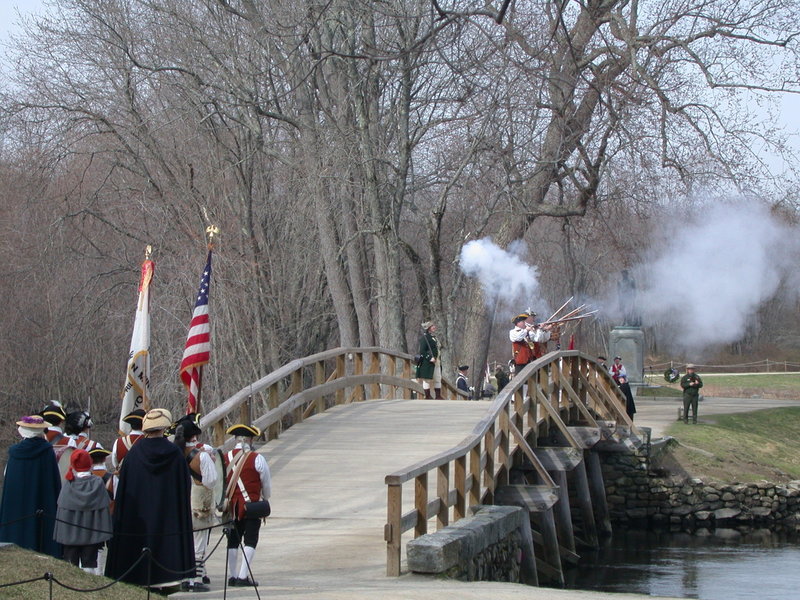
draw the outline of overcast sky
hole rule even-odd
[[[8,41],[9,33],[16,30],[19,17],[40,11],[45,9],[45,0],[0,0],[0,46]],[[778,117],[779,124],[783,127],[790,136],[790,143],[795,149],[796,153],[800,156],[800,95],[794,94],[783,94],[780,103],[780,113]],[[777,158],[767,156],[766,159],[774,171],[780,173],[783,166]],[[753,110],[760,110],[754,103]],[[3,63],[3,71],[7,67]],[[753,149],[758,152],[757,148]]]

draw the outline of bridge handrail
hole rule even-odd
[[[268,440],[279,435],[281,421],[294,410],[297,422],[308,416],[308,410],[302,410],[305,404],[333,394],[337,395],[335,404],[362,400],[379,395],[381,385],[404,390],[404,397],[411,399],[411,392],[422,394],[422,384],[413,379],[413,355],[402,352],[375,346],[371,347],[340,347],[291,361],[235,393],[203,416],[200,421],[200,428],[212,430],[215,446],[226,447],[232,439],[225,440],[225,421],[238,411],[236,421],[250,423],[250,404],[254,395],[268,392],[268,411],[252,423],[264,430]],[[466,394],[459,390],[447,379],[443,377],[442,390],[445,399],[466,398]],[[313,368],[313,385],[304,386],[303,378],[308,368]],[[330,374],[325,372],[325,363],[335,361],[336,366]],[[327,407],[322,403],[318,403],[312,410],[322,413]],[[350,400],[346,399],[345,392],[350,389]],[[280,388],[287,380],[291,381],[284,389]],[[348,374],[348,361],[352,372]]]
[[[528,365],[515,376],[488,407],[486,415],[461,442],[449,449],[386,476],[388,521],[384,532],[387,545],[387,575],[400,575],[401,535],[413,527],[415,538],[426,533],[429,515],[436,516],[438,529],[449,524],[451,506],[454,522],[466,516],[468,506],[486,501],[492,502],[495,486],[506,483],[514,452],[521,450],[536,469],[544,482],[554,486],[549,475],[535,457],[527,440],[530,433],[538,431],[539,425],[545,421],[553,421],[570,440],[570,434],[558,416],[558,411],[577,407],[591,423],[596,415],[611,420],[635,431],[624,409],[624,399],[609,373],[592,358],[579,351],[563,351],[550,353]],[[404,514],[402,510],[402,485],[415,479],[415,509]],[[428,474],[434,472],[437,477],[436,499],[428,502]],[[455,486],[450,483],[450,462],[455,464]],[[523,399],[523,387],[527,384],[529,395]],[[486,489],[481,494],[482,480]],[[512,438],[516,444],[512,451]]]

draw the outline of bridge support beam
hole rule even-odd
[[[599,548],[599,543],[594,512],[586,468],[583,460],[573,471],[575,479],[576,489],[576,493],[582,517],[584,529],[583,534],[585,543],[594,548]]]
[[[584,454],[595,515],[595,522],[600,533],[604,535],[611,535],[612,529],[605,490],[605,484],[603,478],[599,457],[597,453],[587,449]]]

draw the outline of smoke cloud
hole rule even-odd
[[[537,267],[527,264],[523,259],[526,247],[523,241],[513,242],[507,251],[497,245],[489,237],[466,243],[462,248],[460,256],[460,267],[467,276],[477,278],[481,284],[488,304],[503,309],[510,309],[518,312],[529,307],[537,308],[540,313],[545,311],[545,305],[540,295],[539,275]]]
[[[800,247],[795,233],[765,206],[747,200],[696,209],[678,222],[671,224],[672,230],[666,247],[635,270],[640,283],[636,307],[645,325],[657,322],[674,324],[675,344],[685,349],[697,351],[715,344],[732,342],[742,337],[750,320],[761,304],[775,295],[782,281],[792,276]]]

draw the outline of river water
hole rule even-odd
[[[651,595],[708,600],[783,599],[800,598],[800,537],[760,530],[745,534],[732,530],[719,529],[714,532],[701,530],[697,534],[642,531],[615,532],[599,551],[581,551],[582,557],[578,567],[566,570],[567,588],[598,591],[636,593]]]

